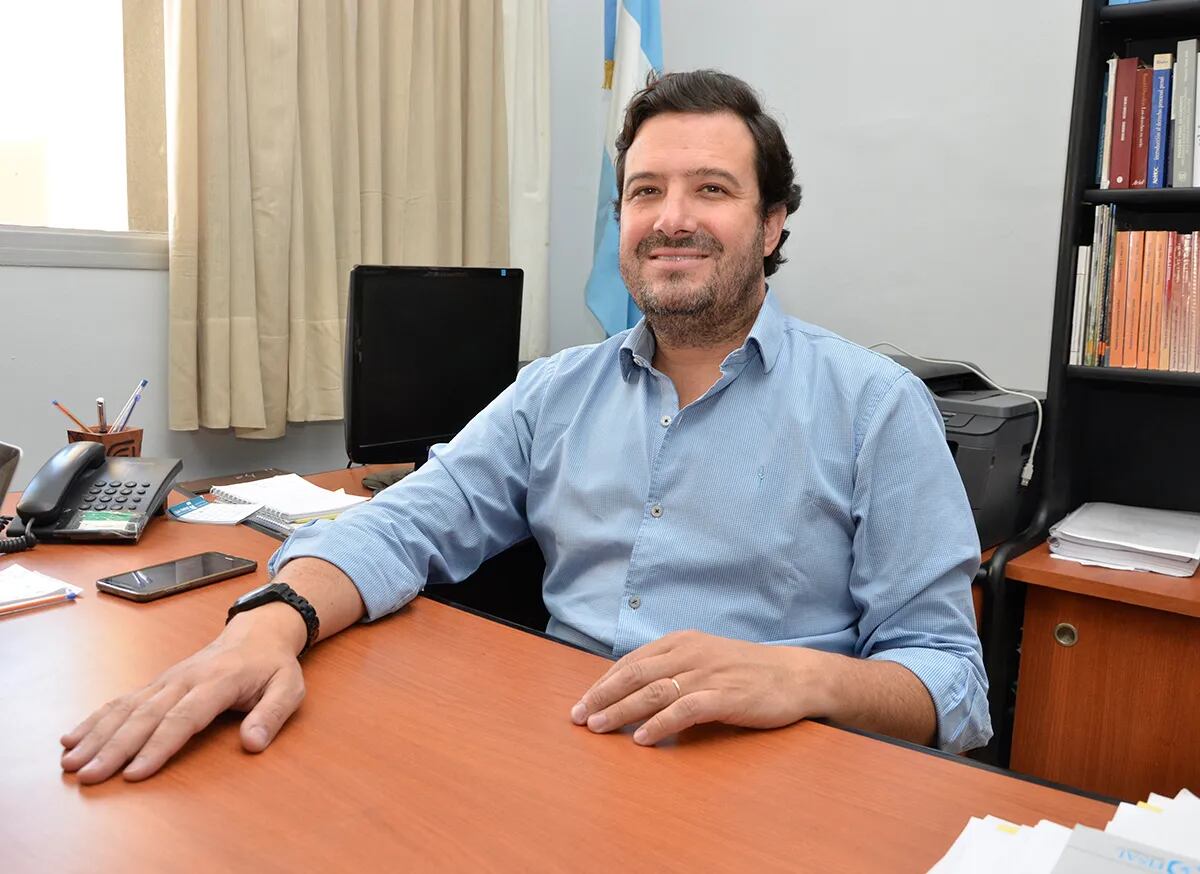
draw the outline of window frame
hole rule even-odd
[[[87,230],[11,225],[0,225],[0,266],[168,270],[168,236],[164,232]]]

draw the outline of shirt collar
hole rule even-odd
[[[765,372],[769,372],[774,366],[782,346],[784,334],[783,318],[777,299],[768,288],[764,302],[748,335],[745,343],[726,358],[727,362],[742,354],[752,345],[757,349]],[[631,369],[636,365],[648,369],[655,353],[656,346],[653,334],[643,317],[627,335],[619,348],[619,359],[623,378],[629,380]]]

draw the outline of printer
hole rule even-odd
[[[1016,534],[1022,501],[1021,470],[1028,461],[1037,421],[1037,411],[1033,400],[994,389],[961,364],[924,362],[904,355],[889,355],[921,379],[932,394],[943,418],[947,441],[961,477],[974,515],[982,549],[989,549]]]

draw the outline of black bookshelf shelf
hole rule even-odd
[[[1135,3],[1123,5],[1101,7],[1098,17],[1100,22],[1157,22],[1182,24],[1188,22],[1200,22],[1200,0],[1149,0],[1149,2]]]
[[[1130,368],[1115,368],[1072,365],[1067,367],[1067,376],[1074,380],[1090,380],[1108,382],[1128,383],[1138,385],[1166,385],[1192,387],[1200,387],[1200,374],[1169,371],[1146,370]]]
[[[1168,211],[1200,211],[1200,187],[1186,188],[1142,189],[1089,189],[1083,192],[1083,202],[1092,205],[1105,204]]]

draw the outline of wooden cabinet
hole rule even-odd
[[[1173,795],[1181,788],[1200,788],[1200,578],[1185,579],[1100,569],[1052,559],[1044,545],[1008,563],[1008,578],[1027,583],[1015,720],[1010,766],[1013,770],[1090,791],[1129,800],[1143,799],[1151,792]]]

